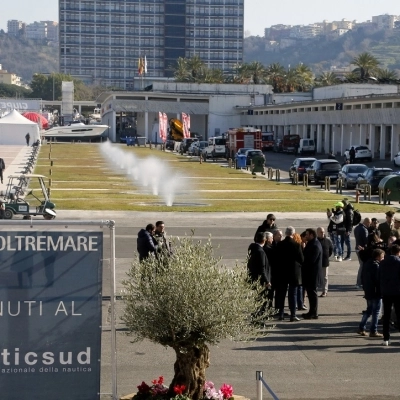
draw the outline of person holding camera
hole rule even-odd
[[[327,215],[330,220],[332,224],[331,228],[336,250],[336,261],[341,262],[343,261],[343,253],[342,240],[342,236],[346,234],[345,219],[343,210],[344,204],[341,202],[337,202],[335,205],[335,209],[331,210],[327,209]]]

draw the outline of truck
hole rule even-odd
[[[263,152],[268,151],[272,151],[274,147],[275,142],[274,137],[274,132],[262,132],[262,150]]]
[[[282,146],[283,152],[292,153],[296,154],[300,143],[300,135],[290,134],[288,135],[284,135],[283,137]]]
[[[262,149],[262,135],[261,130],[251,127],[240,127],[242,128],[229,129],[227,133],[227,158],[234,158],[236,153],[242,148],[257,149]]]

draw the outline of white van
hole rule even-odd
[[[313,139],[300,139],[298,150],[298,154],[310,154],[314,155],[316,153],[315,140]]]
[[[226,140],[225,138],[221,136],[216,136],[218,137],[213,137],[208,140],[208,146],[204,148],[202,152],[203,156],[203,158],[207,158],[214,157],[212,158],[221,157],[226,157],[227,150],[226,149]]]

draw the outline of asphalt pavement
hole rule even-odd
[[[263,371],[265,379],[280,399],[397,399],[400,388],[397,369],[400,350],[400,334],[394,333],[391,347],[381,347],[381,340],[361,337],[356,334],[357,329],[365,303],[362,291],[355,288],[358,264],[354,253],[352,261],[330,263],[328,297],[319,299],[319,320],[292,322],[280,321],[267,337],[248,343],[238,343],[225,340],[218,345],[211,347],[211,364],[207,371],[207,379],[218,385],[225,383],[233,385],[235,393],[256,399],[256,371]],[[57,218],[100,221],[111,219],[116,221],[117,293],[122,287],[121,283],[135,255],[137,231],[149,223],[164,219],[168,235],[182,236],[194,230],[194,238],[204,240],[211,234],[217,255],[221,255],[227,266],[245,260],[248,245],[252,242],[255,230],[265,217],[267,213],[181,213],[93,212],[65,211],[60,210]],[[174,353],[169,349],[146,341],[132,345],[119,318],[123,308],[122,301],[117,302],[117,320],[118,394],[124,395],[134,392],[143,379],[148,382],[163,374],[168,383],[173,377]],[[109,302],[106,297],[103,303],[102,368],[101,393],[110,393],[111,383],[109,313]],[[327,226],[325,213],[276,213],[278,226],[282,229],[292,224],[299,232],[308,227]],[[109,243],[106,239],[103,295],[109,295]],[[264,398],[270,398],[268,394],[264,389]],[[375,215],[380,219],[384,215]]]

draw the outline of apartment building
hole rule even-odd
[[[21,78],[15,74],[8,71],[2,68],[2,64],[0,64],[0,83],[7,84],[11,84],[21,86]]]
[[[20,34],[20,30],[25,28],[25,23],[21,21],[17,20],[8,20],[7,23],[7,32],[8,34],[13,36],[17,36]]]
[[[395,22],[399,20],[400,20],[400,17],[395,15],[391,15],[385,14],[386,15],[372,16],[372,23],[376,24],[379,30],[380,29],[393,29],[395,26]]]
[[[138,78],[138,59],[146,55],[147,67],[147,76],[160,77],[168,77],[173,75],[172,67],[179,57],[191,57],[198,54],[209,67],[217,67],[227,71],[235,64],[243,61],[243,26],[244,0],[128,0],[124,1],[106,0],[102,1],[90,0],[59,0],[60,64],[60,71],[98,83],[124,88],[130,87],[134,78]]]
[[[25,37],[28,39],[39,40],[46,39],[47,37],[47,23],[45,22],[39,22],[35,21],[34,23],[28,24],[26,25],[25,32]]]

